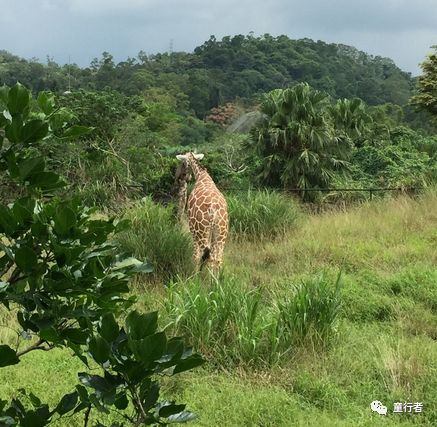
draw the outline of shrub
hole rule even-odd
[[[296,202],[289,196],[266,190],[262,191],[254,191],[250,190],[245,193],[241,193],[237,195],[231,195],[226,197],[228,203],[230,219],[230,226],[232,235],[237,238],[246,238],[252,240],[258,240],[266,238],[275,238],[282,235],[291,228],[295,227],[299,217],[299,209]]]
[[[190,421],[194,415],[184,410],[186,405],[177,405],[167,400],[158,402],[160,385],[155,375],[166,373],[172,375],[191,369],[204,361],[185,347],[181,338],[168,339],[163,331],[158,332],[158,316],[156,312],[142,314],[135,311],[125,312],[135,302],[135,297],[126,297],[130,289],[128,285],[136,273],[150,271],[149,266],[133,258],[126,258],[119,255],[118,247],[108,239],[130,225],[117,219],[93,219],[91,210],[81,205],[77,199],[68,199],[52,194],[67,185],[59,175],[47,168],[46,159],[38,153],[37,146],[46,137],[68,139],[87,134],[90,129],[79,126],[67,126],[69,114],[61,109],[56,109],[52,95],[42,92],[38,97],[38,104],[42,111],[37,117],[31,113],[31,93],[18,83],[13,88],[0,87],[0,107],[5,108],[0,115],[0,167],[5,173],[5,181],[16,186],[18,194],[13,202],[7,205],[0,202],[0,307],[16,314],[17,341],[12,346],[0,343],[0,368],[18,364],[28,353],[38,350],[49,351],[57,347],[69,350],[82,361],[87,372],[78,372],[79,381],[74,390],[64,395],[52,409],[31,392],[21,389],[15,392],[9,405],[6,400],[0,400],[0,425],[45,426],[64,417],[84,412],[84,426],[88,426],[88,420],[93,407],[97,412],[124,411],[121,415],[133,425],[151,425]],[[127,314],[124,328],[119,326],[117,318],[122,312]],[[37,374],[42,375],[42,369],[37,362]],[[90,362],[97,364],[99,369],[90,368]],[[21,341],[33,340],[23,347]],[[98,420],[95,425],[105,426]],[[50,379],[42,377],[48,385]]]
[[[179,224],[175,222],[172,206],[164,206],[154,203],[150,197],[146,197],[125,212],[125,217],[131,221],[131,228],[118,235],[117,239],[124,251],[140,259],[145,259],[153,265],[153,273],[146,276],[149,281],[169,280],[179,275],[186,276],[192,272],[192,245],[190,235],[182,230]]]

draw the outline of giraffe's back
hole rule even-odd
[[[189,197],[188,202],[188,211],[190,228],[197,238],[208,238],[208,240],[215,239],[222,241],[226,240],[228,232],[228,213],[226,200],[221,192],[217,189],[215,185],[211,186],[200,184],[194,188]]]

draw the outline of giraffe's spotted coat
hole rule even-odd
[[[197,269],[200,267],[201,259],[206,250],[210,251],[208,262],[213,270],[218,270],[221,266],[223,262],[224,248],[228,234],[229,224],[227,204],[223,194],[219,191],[214,182],[206,170],[198,162],[193,153],[186,153],[186,158],[187,166],[192,170],[195,180],[195,185],[188,199],[188,220],[191,233],[193,237],[194,249],[194,261]]]

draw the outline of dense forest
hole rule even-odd
[[[58,105],[73,112],[72,121],[80,125],[93,127],[94,131],[77,143],[46,141],[44,155],[48,155],[89,202],[104,205],[115,199],[150,194],[161,200],[171,197],[176,153],[190,149],[207,152],[206,163],[221,186],[228,189],[265,186],[285,188],[303,188],[379,186],[422,187],[429,182],[434,173],[436,147],[435,130],[427,112],[417,112],[409,103],[417,82],[410,74],[402,71],[388,58],[374,57],[349,46],[305,39],[293,40],[285,36],[274,37],[267,34],[261,37],[239,35],[218,40],[213,36],[191,53],[177,52],[148,55],[144,52],[117,64],[108,51],[85,68],[72,64],[59,65],[48,57],[46,65],[34,60],[26,60],[0,50],[0,84],[12,85],[19,81],[34,92],[51,91]],[[255,128],[262,110],[264,115],[274,91],[291,91],[304,86],[308,88],[302,92],[309,103],[300,98],[295,101],[315,108],[307,116],[301,111],[283,120],[281,126],[286,128],[296,121],[312,126],[311,114],[324,112],[320,130],[328,141],[341,141],[342,151],[328,149],[332,158],[322,160],[321,146],[311,148],[316,172],[310,178],[302,157],[293,167],[289,162],[290,156],[278,147],[272,150],[257,143],[265,134],[278,131],[272,123]],[[305,153],[307,141],[294,142],[300,154]],[[275,174],[268,174],[267,162],[276,169]],[[323,98],[323,102],[312,103],[317,93]],[[289,177],[291,168],[298,177]],[[272,111],[269,119],[277,120]],[[243,127],[232,126],[242,121]]]
[[[262,37],[243,36],[225,37],[219,41],[213,36],[192,53],[176,52],[151,55],[141,52],[134,58],[115,64],[111,54],[105,51],[100,59],[94,59],[89,67],[81,68],[74,64],[60,66],[49,58],[46,64],[21,59],[4,51],[0,51],[0,82],[10,85],[18,81],[36,92],[43,90],[60,91],[70,89],[105,90],[110,88],[126,95],[135,95],[154,87],[161,87],[187,97],[190,108],[201,118],[213,107],[236,99],[251,100],[255,95],[277,88],[284,88],[296,83],[304,81],[336,98],[358,97],[371,105],[390,103],[404,105],[410,97],[414,82],[410,74],[402,71],[389,58],[374,57],[349,46],[338,44],[328,44],[321,41],[315,42],[309,39],[292,40],[285,36],[274,37],[267,34]]]

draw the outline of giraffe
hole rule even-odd
[[[188,217],[189,227],[193,238],[194,248],[194,263],[196,270],[200,270],[206,262],[210,264],[213,271],[219,270],[223,262],[224,247],[228,233],[228,213],[226,200],[223,195],[218,189],[206,169],[201,166],[198,161],[205,156],[202,154],[195,154],[190,152],[183,155],[176,155],[177,159],[183,161],[188,169],[191,169],[195,179],[195,183],[192,191],[188,199]]]

